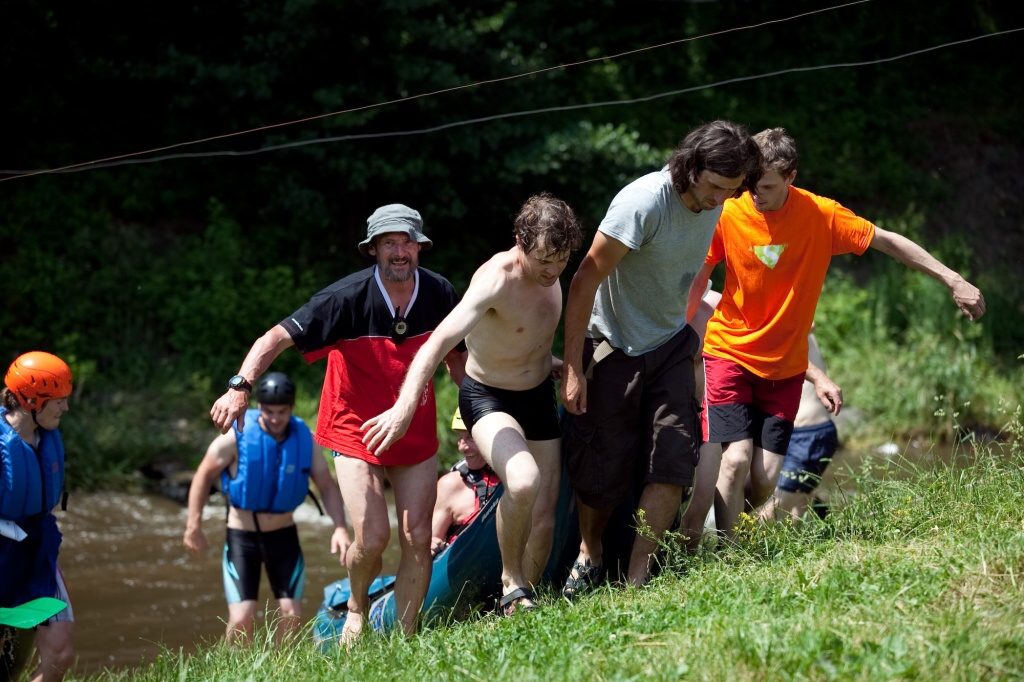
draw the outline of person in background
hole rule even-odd
[[[315,442],[334,451],[336,476],[355,535],[345,558],[351,584],[348,613],[338,644],[348,647],[363,632],[368,614],[370,585],[379,573],[392,530],[385,493],[385,477],[393,488],[401,552],[395,587],[396,606],[406,636],[414,635],[431,572],[431,519],[436,491],[438,447],[434,390],[429,381],[419,396],[422,404],[404,440],[378,457],[364,445],[362,426],[366,420],[393,405],[412,358],[459,300],[449,280],[419,266],[420,251],[431,248],[419,212],[399,203],[378,208],[367,220],[367,237],[357,246],[361,254],[375,258],[376,264],[331,284],[255,342],[225,392],[211,408],[211,418],[224,434],[236,420],[242,433],[252,385],[282,351],[294,345],[309,363],[325,357],[328,361],[315,434]],[[466,356],[460,344],[443,358],[455,383],[461,384]]]
[[[469,354],[459,396],[460,413],[482,454],[505,486],[497,507],[497,535],[502,561],[503,595],[499,602],[504,615],[534,610],[533,589],[541,577],[551,551],[561,467],[561,430],[557,413],[553,374],[559,368],[550,351],[563,306],[559,278],[573,252],[583,240],[574,211],[564,202],[546,193],[528,198],[514,219],[515,246],[497,254],[477,269],[463,298],[413,360],[394,407],[365,422],[368,448],[380,454],[400,442],[418,411],[419,398],[445,352],[464,338]]]
[[[305,565],[293,513],[308,495],[310,478],[316,485],[335,527],[330,541],[331,553],[337,553],[342,567],[349,544],[342,501],[338,488],[304,421],[293,415],[296,387],[286,374],[272,371],[261,378],[256,391],[257,407],[247,413],[251,428],[244,432],[235,429],[214,438],[197,470],[189,490],[188,515],[183,543],[191,554],[200,554],[210,547],[202,527],[202,513],[214,482],[220,478],[221,489],[228,499],[227,529],[223,558],[223,578],[229,613],[226,642],[251,641],[255,629],[261,566],[265,569],[279,613],[277,640],[296,634],[301,626],[301,599],[305,581]]]
[[[41,664],[31,676],[33,682],[55,682],[61,680],[74,661],[74,616],[63,575],[57,561],[62,537],[52,510],[61,502],[65,488],[65,452],[59,428],[62,417],[69,410],[68,399],[72,392],[72,374],[67,364],[57,356],[39,350],[20,355],[7,369],[0,397],[0,521],[6,522],[0,537],[0,607],[11,608],[41,597],[57,598],[68,604],[65,609],[36,628],[34,640]],[[17,679],[21,668],[28,661],[13,661],[10,679]],[[11,644],[0,640],[0,651]]]
[[[699,339],[687,322],[687,291],[703,263],[725,200],[738,194],[746,182],[755,180],[759,169],[759,150],[744,127],[728,121],[713,121],[689,132],[664,168],[633,181],[616,195],[573,279],[566,304],[563,404],[572,415],[566,451],[567,470],[577,497],[581,540],[579,554],[561,593],[572,600],[600,577],[603,567],[603,534],[617,506],[629,497],[638,462],[643,465],[644,483],[637,510],[651,532],[636,536],[628,565],[627,582],[638,586],[647,582],[657,545],[677,517],[683,497],[693,486],[700,442],[693,359],[699,348]]]
[[[436,555],[453,542],[456,538],[477,516],[482,509],[492,498],[501,482],[494,471],[488,466],[479,449],[465,425],[457,408],[453,416],[452,428],[458,435],[457,448],[464,458],[454,466],[452,470],[439,478],[437,484],[437,495],[432,520],[432,554]]]
[[[863,254],[870,246],[948,286],[955,304],[972,321],[985,314],[985,299],[977,288],[910,239],[877,227],[834,201],[793,186],[798,160],[795,141],[781,127],[762,131],[754,137],[762,157],[760,178],[749,192],[726,203],[703,268],[694,279],[689,294],[694,308],[716,264],[724,261],[726,274],[721,301],[707,326],[704,349],[709,440],[724,445],[717,485],[716,526],[729,537],[745,504],[757,509],[773,494],[792,431],[805,378],[813,382],[823,407],[835,415],[842,407],[842,392],[822,371],[808,363],[808,338],[817,304],[832,256],[845,253]],[[691,504],[684,525],[691,527],[709,511]]]
[[[772,496],[758,511],[759,518],[764,521],[772,521],[779,517],[799,520],[806,512],[812,499],[812,495],[839,446],[838,433],[831,414],[821,403],[816,394],[815,386],[809,381],[804,381],[793,431],[780,473],[776,490]],[[812,328],[808,341],[809,361],[824,373],[826,367]]]

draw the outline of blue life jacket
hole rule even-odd
[[[4,417],[8,410],[0,407],[0,518],[17,522],[49,513],[61,500],[64,478],[65,454],[62,439],[58,430],[38,429],[40,437],[38,452],[25,442],[10,425]]]
[[[238,447],[237,474],[232,479],[226,470],[222,473],[222,490],[228,495],[231,506],[255,512],[287,513],[297,509],[309,492],[309,479],[312,462],[312,434],[302,419],[292,416],[289,423],[287,439],[279,443],[259,426],[259,409],[251,409],[246,412],[245,420],[248,427],[242,434],[235,428]]]

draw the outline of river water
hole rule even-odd
[[[57,512],[64,539],[60,557],[76,615],[77,673],[82,676],[106,667],[122,669],[153,661],[163,648],[190,653],[199,645],[223,636],[227,611],[221,577],[221,554],[225,532],[225,510],[220,497],[215,495],[205,510],[203,526],[212,547],[204,557],[193,557],[184,550],[181,541],[187,511],[178,503],[162,496],[109,493],[76,493],[71,495],[67,512]],[[308,502],[295,512],[306,560],[307,579],[302,612],[306,620],[314,616],[323,598],[323,587],[347,575],[329,549],[332,523]],[[847,487],[845,471],[858,470],[866,459],[882,464],[895,454],[920,463],[948,459],[950,453],[913,443],[895,448],[889,453],[840,451],[833,466],[826,473],[823,490]],[[384,572],[394,572],[397,565],[396,520],[392,518],[392,545],[384,559]],[[269,597],[265,575],[261,583],[261,600]]]
[[[225,507],[216,494],[204,511],[203,526],[211,547],[204,557],[193,557],[181,546],[187,511],[178,503],[161,496],[109,493],[72,493],[67,511],[56,513],[64,537],[60,558],[75,612],[76,626],[77,672],[80,676],[107,667],[121,669],[153,661],[162,648],[194,652],[197,645],[223,637],[227,610],[221,576],[221,559],[225,533]],[[329,546],[333,525],[328,516],[322,516],[309,501],[295,512],[307,568],[307,576],[302,613],[306,620],[314,616],[323,598],[323,587],[346,575]],[[396,546],[384,556],[384,571],[393,572],[399,563]],[[270,597],[265,574],[261,582],[261,601]]]

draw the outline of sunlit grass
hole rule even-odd
[[[425,629],[411,642],[397,635],[371,635],[351,650],[317,654],[308,637],[279,651],[272,646],[272,633],[263,631],[249,648],[209,647],[190,657],[168,650],[154,663],[133,671],[100,674],[98,678],[131,682],[150,680],[635,680],[893,680],[979,680],[1024,678],[1024,458],[1019,418],[1005,429],[1018,440],[975,448],[969,464],[920,467],[898,459],[889,469],[867,466],[852,474],[854,487],[823,521],[811,515],[797,524],[760,525],[744,517],[732,542],[705,543],[693,556],[669,541],[662,573],[644,588],[602,587],[573,605],[561,600],[550,590],[542,594],[543,611],[504,620],[492,614]]]

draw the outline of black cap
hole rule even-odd
[[[281,372],[270,372],[262,377],[258,383],[257,394],[257,401],[262,404],[271,405],[294,405],[296,392],[295,385],[287,375]]]

